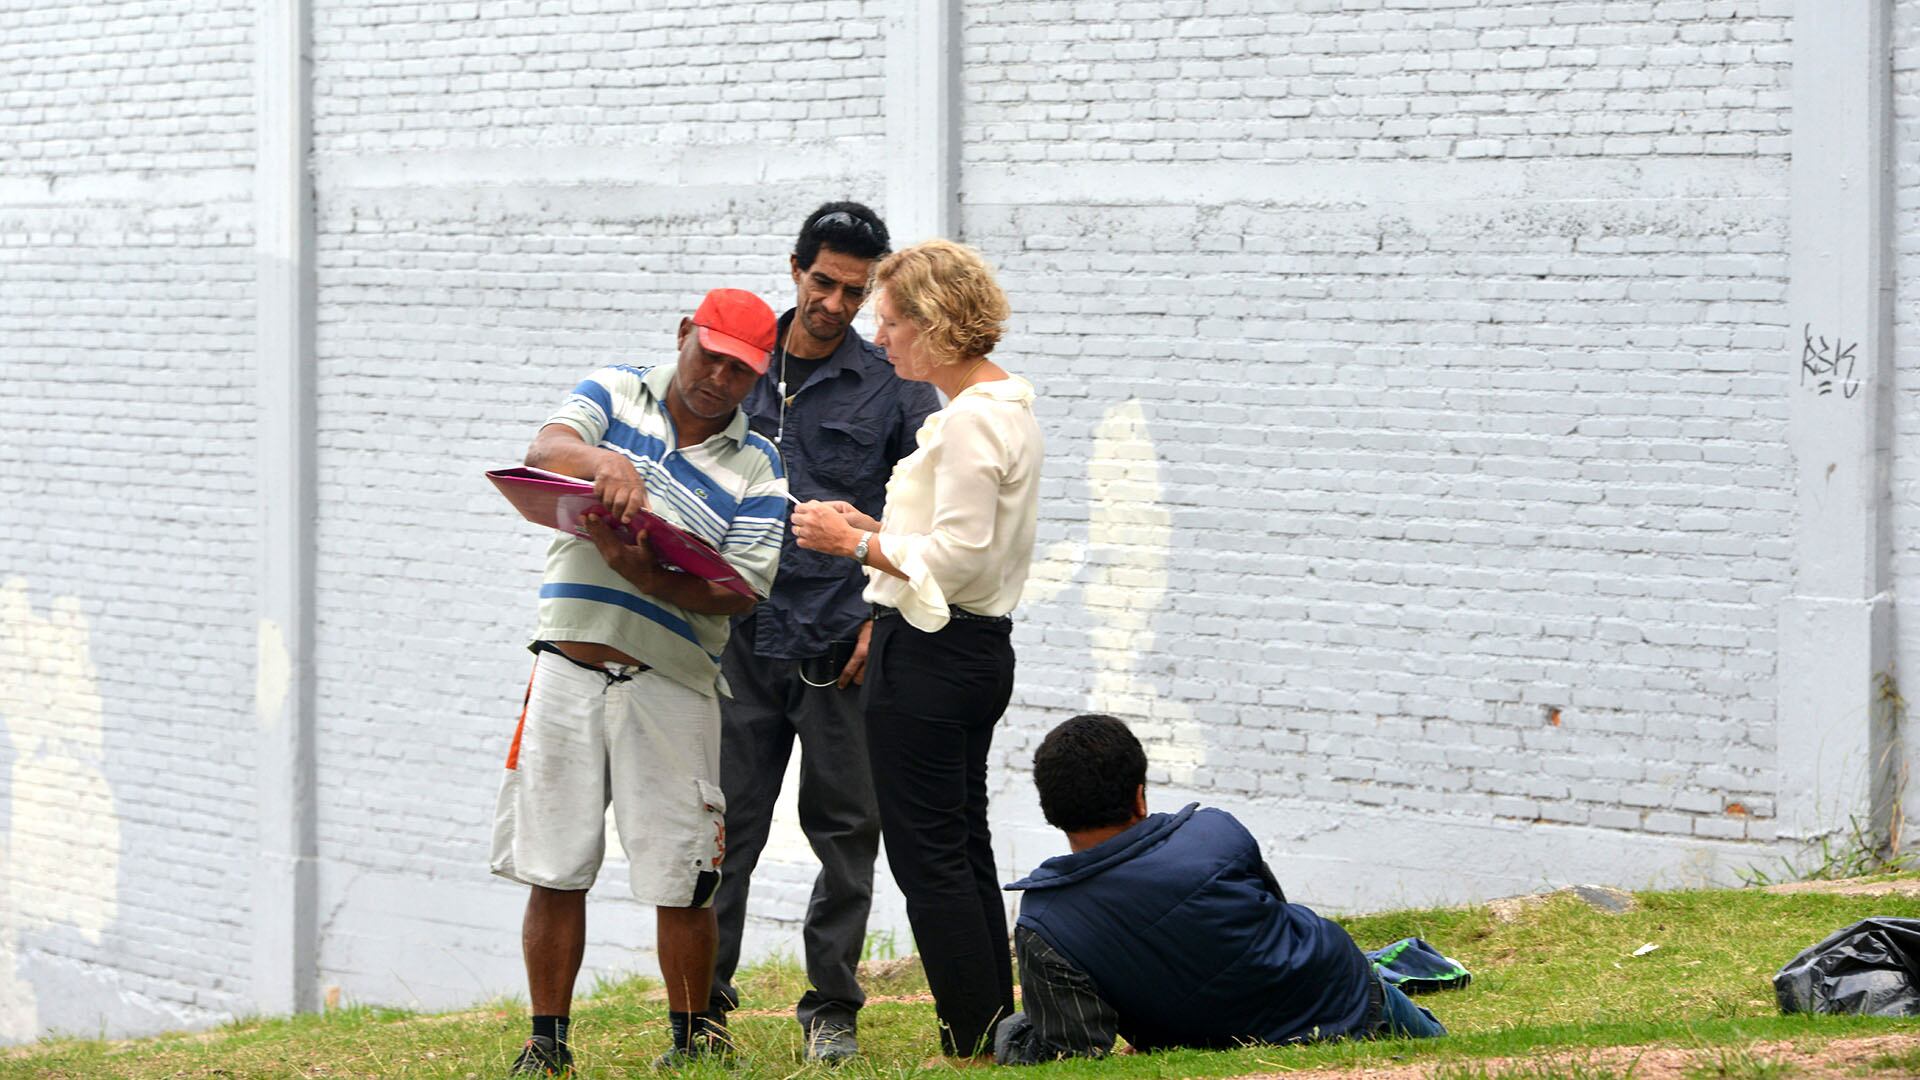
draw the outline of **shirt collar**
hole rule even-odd
[[[644,389],[653,396],[662,412],[667,413],[666,401],[668,389],[677,369],[677,363],[657,364],[647,372],[641,381]],[[743,406],[736,406],[727,425],[718,433],[730,439],[737,445],[744,445],[749,431],[747,417]],[[671,414],[667,419],[672,423]]]
[[[858,361],[864,352],[865,341],[850,324],[838,347],[825,361],[821,369],[823,378],[831,379],[846,371],[859,376],[863,373]],[[791,323],[796,314],[796,309],[789,309],[777,322],[777,342],[784,343]],[[779,377],[779,366],[780,348],[776,347],[771,359],[769,376],[777,382]],[[789,387],[790,392],[799,388]]]

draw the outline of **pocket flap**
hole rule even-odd
[[[872,446],[879,440],[879,433],[876,426],[847,420],[828,419],[820,421],[820,427],[840,434],[863,446]]]
[[[718,870],[724,860],[726,850],[725,817],[726,800],[722,789],[696,777],[695,782],[704,812],[711,822],[711,847],[702,839],[695,853],[695,865],[703,869]]]
[[[724,816],[726,809],[726,800],[723,790],[717,786],[696,778],[695,782],[705,809],[709,813]]]

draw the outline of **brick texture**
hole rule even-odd
[[[1783,3],[1389,5],[1297,2],[1282,11],[1228,3],[978,4],[965,7],[965,234],[1003,264],[1017,311],[1012,343],[1052,403],[1050,537],[1071,547],[1101,494],[1086,464],[1092,427],[1119,402],[1141,403],[1174,525],[1171,557],[1106,544],[1104,558],[1169,566],[1144,682],[1189,706],[1192,723],[1161,728],[1161,753],[1204,740],[1185,782],[1230,801],[1280,794],[1318,803],[1713,837],[1766,838],[1772,770],[1774,604],[1786,593],[1792,504],[1783,397],[1787,5]],[[1112,601],[1080,600],[1086,566],[1057,602],[1035,610],[1022,659],[1028,705],[1006,757],[1017,766],[1035,732],[1088,699],[1090,633],[1110,617]],[[1561,187],[1545,178],[1585,161],[1597,177],[1658,156],[1688,197],[1655,198],[1639,184]],[[1059,199],[1040,178],[1090,178]],[[1365,195],[1338,192],[1339,176],[1362,178]]]
[[[571,149],[663,143],[700,145],[765,141],[800,153],[813,141],[877,135],[881,130],[882,3],[866,0],[785,3],[678,0],[640,5],[601,0],[422,3],[417,2],[335,3],[315,4],[315,133],[317,150],[386,153],[407,150],[537,145]]]
[[[1891,509],[1889,528],[1892,575],[1895,583],[1896,641],[1893,688],[1914,697],[1911,674],[1920,670],[1920,623],[1899,615],[1920,602],[1915,590],[1920,577],[1920,469],[1907,449],[1920,443],[1920,338],[1914,303],[1920,293],[1920,191],[1920,1],[1895,0],[1892,25],[1894,211],[1891,219],[1894,290],[1893,436],[1895,450],[1890,463]],[[1902,771],[1910,783],[1920,765],[1920,740],[1908,737]],[[1920,820],[1914,797],[1905,798],[1906,836],[1913,836]]]
[[[1791,4],[1785,0],[1678,0],[1674,2],[1505,2],[1416,4],[1307,0],[1272,5],[1251,0],[1010,0],[966,5],[967,162],[1136,161],[1203,163],[1313,159],[1616,157],[1780,154],[1786,152],[1783,113]]]
[[[24,605],[10,612],[0,671],[0,894],[0,999],[12,982],[38,1007],[0,1017],[0,1033],[24,1016],[41,1031],[145,1030],[204,1024],[246,1009],[249,940],[246,885],[253,849],[254,366],[252,217],[243,175],[252,158],[251,5],[200,0],[190,4],[5,5],[0,14],[0,427],[0,577]],[[19,858],[49,837],[64,838],[80,869]],[[104,799],[83,798],[94,778],[104,779]],[[113,918],[99,927],[84,916],[105,906]],[[104,875],[106,894],[90,896],[84,883]],[[49,774],[86,780],[76,787],[45,783]]]
[[[106,172],[247,167],[252,161],[251,4],[234,0],[194,0],[191,4],[138,0],[124,3],[68,4],[11,3],[0,11],[0,70],[7,74],[0,91],[0,175],[58,180]]]

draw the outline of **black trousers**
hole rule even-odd
[[[991,1050],[994,1025],[1013,1013],[1011,964],[1006,915],[988,828],[986,762],[994,728],[1009,702],[1015,673],[1010,622],[955,619],[936,634],[923,633],[894,614],[877,620],[871,641],[867,709],[868,742],[889,865],[905,898],[909,920],[935,1002],[943,1053],[968,1055]]]
[[[820,863],[803,926],[804,959],[810,985],[799,1001],[795,1016],[809,1034],[819,1027],[854,1027],[865,998],[855,974],[864,945],[881,831],[867,756],[862,688],[808,685],[832,681],[851,654],[851,643],[816,661],[770,660],[755,655],[751,620],[736,627],[723,656],[723,669],[734,697],[721,700],[722,734],[721,767],[728,845],[715,905],[720,934],[709,1008],[727,1012],[739,1006],[734,978],[741,955],[751,876],[767,842],[772,815],[795,740],[801,748],[797,804],[800,826]]]

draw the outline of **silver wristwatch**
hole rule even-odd
[[[854,550],[853,555],[857,562],[864,566],[866,564],[869,551],[869,547],[873,534],[869,532],[863,532]]]

